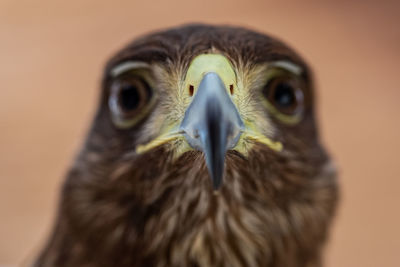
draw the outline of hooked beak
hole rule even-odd
[[[218,189],[221,185],[224,171],[224,164],[226,151],[235,147],[244,128],[244,124],[221,79],[217,73],[213,72],[209,72],[203,76],[193,100],[187,109],[183,120],[180,127],[184,135],[190,146],[203,152],[212,181],[214,189]]]

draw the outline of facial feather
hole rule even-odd
[[[321,266],[321,252],[337,204],[338,192],[335,169],[319,140],[315,124],[311,75],[306,65],[298,55],[282,43],[264,35],[241,28],[190,25],[141,37],[117,54],[106,67],[100,106],[87,140],[63,186],[58,216],[51,238],[34,266],[83,266],[90,267],[121,266],[177,266],[247,266],[294,267]],[[224,181],[219,191],[213,191],[203,153],[192,149],[181,149],[186,146],[181,139],[172,139],[161,143],[142,153],[137,153],[137,147],[147,143],[181,122],[190,103],[184,77],[194,57],[206,53],[220,53],[229,59],[235,72],[237,84],[234,102],[242,118],[261,134],[283,144],[283,150],[274,150],[254,138],[242,139],[244,149],[226,151]],[[127,62],[141,62],[145,65],[124,64],[129,67],[146,66],[153,83],[156,103],[149,114],[131,128],[121,129],[113,124],[108,104],[113,69]],[[281,62],[279,67],[302,70],[294,75],[305,82],[305,107],[300,122],[287,125],[262,105],[260,89],[265,85],[269,69],[275,67],[274,62]]]

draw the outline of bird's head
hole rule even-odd
[[[74,216],[77,227],[87,224],[92,228],[103,231],[107,221],[112,233],[117,223],[127,217],[136,230],[135,236],[148,234],[157,241],[156,229],[164,229],[162,240],[181,231],[189,233],[196,225],[205,224],[208,218],[218,224],[225,224],[219,216],[230,216],[244,219],[236,227],[261,234],[284,236],[295,235],[310,248],[324,239],[326,227],[333,212],[336,201],[336,185],[332,165],[319,141],[314,116],[313,82],[309,68],[295,52],[281,42],[262,34],[240,28],[191,25],[145,36],[131,43],[110,60],[105,70],[99,108],[84,148],[78,158],[64,189],[69,199],[66,209]],[[308,231],[314,231],[310,236],[303,235]],[[306,226],[314,229],[305,230]]]

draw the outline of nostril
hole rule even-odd
[[[194,92],[194,86],[193,85],[189,85],[189,95],[192,96],[193,96]]]
[[[234,93],[234,87],[232,83],[230,86],[230,94],[233,95]]]

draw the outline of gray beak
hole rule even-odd
[[[214,189],[218,189],[221,185],[224,171],[224,163],[226,151],[233,148],[237,143],[244,126],[239,114],[226,89],[224,84],[216,72],[210,72],[205,74],[201,81],[193,100],[186,111],[185,115],[180,127],[183,132],[185,137],[192,148],[202,151],[204,154],[207,166],[213,183]]]

